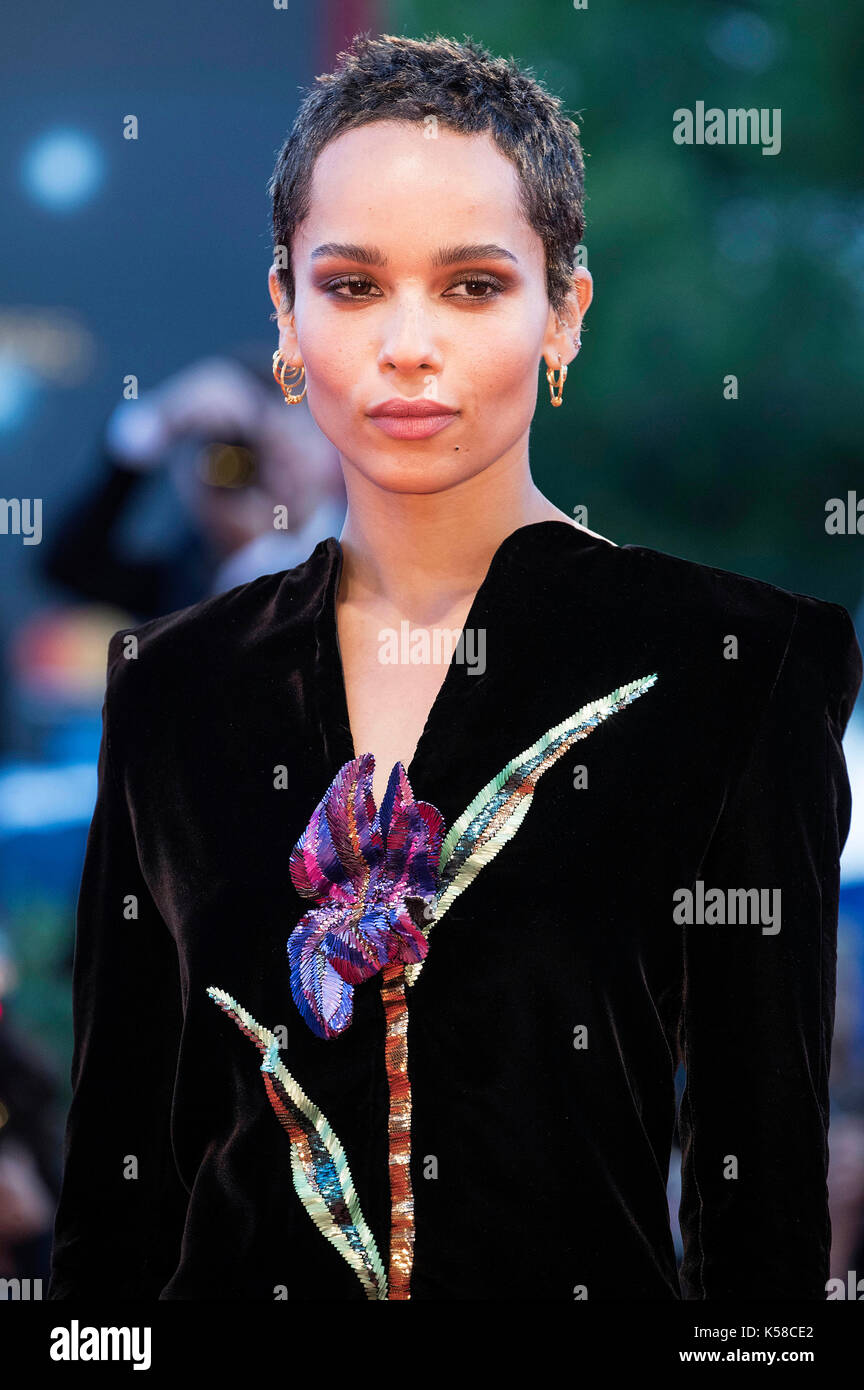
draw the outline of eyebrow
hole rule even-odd
[[[504,248],[493,243],[446,246],[433,253],[430,259],[431,268],[442,268],[461,262],[479,260],[506,260],[518,264],[517,257]],[[311,261],[328,257],[343,258],[371,266],[386,267],[389,263],[386,255],[377,246],[365,246],[349,243],[327,242],[312,250]]]

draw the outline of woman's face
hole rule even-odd
[[[296,289],[294,312],[279,316],[280,346],[285,360],[306,365],[307,402],[317,425],[341,453],[343,464],[389,491],[429,493],[448,488],[504,457],[527,459],[529,426],[536,406],[539,359],[554,367],[573,360],[580,319],[591,300],[591,277],[586,269],[577,269],[563,324],[547,301],[543,240],[518,212],[518,173],[487,133],[467,136],[437,125],[432,139],[426,126],[384,120],[342,134],[325,148],[315,163],[309,215],[296,232],[291,255]],[[393,399],[434,401],[457,412],[443,430],[420,438],[392,437],[369,416],[373,408]],[[279,287],[274,267],[270,273],[270,295],[279,309]]]

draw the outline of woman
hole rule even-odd
[[[339,68],[308,94],[273,174],[277,375],[292,409],[303,400],[342,458],[349,505],[345,526],[300,564],[112,638],[98,792],[78,912],[72,1111],[49,1297],[108,1294],[138,1299],[708,1299],[734,1296],[824,1298],[830,1239],[825,1188],[839,859],[851,805],[841,740],[863,673],[850,617],[840,606],[602,535],[575,524],[533,485],[527,448],[540,358],[557,406],[591,297],[591,277],[572,260],[583,231],[579,132],[534,79],[472,43],[357,38]],[[683,1267],[677,1272],[666,1198],[678,1060],[688,1075],[681,1111]]]

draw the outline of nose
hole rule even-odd
[[[379,367],[410,377],[420,372],[439,373],[443,366],[443,357],[434,310],[429,306],[423,294],[419,291],[394,296],[387,315],[381,322],[381,338],[378,355]]]

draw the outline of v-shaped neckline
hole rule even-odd
[[[339,640],[336,601],[345,555],[338,539],[331,536],[322,541],[327,568],[320,607],[316,616],[316,655],[320,705],[332,711],[337,737],[331,742],[327,718],[323,719],[321,731],[334,774],[367,751],[356,748],[350,722],[346,681]],[[451,704],[458,690],[465,694],[483,685],[483,676],[469,676],[464,663],[457,660],[467,632],[478,625],[477,618],[486,605],[499,571],[516,552],[521,541],[530,538],[543,539],[550,529],[568,531],[581,544],[619,549],[614,543],[581,530],[575,523],[552,518],[520,526],[503,538],[493,553],[485,574],[474,595],[443,678],[430,707],[409,763],[403,766],[412,789],[443,706]]]

